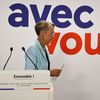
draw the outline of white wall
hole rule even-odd
[[[35,41],[36,37],[34,29],[34,24],[35,24],[33,16],[32,18],[32,13],[29,6],[31,4],[36,4],[39,10],[40,14],[42,13],[44,6],[45,5],[52,5],[50,12],[47,19],[49,21],[51,21],[51,13],[54,8],[59,5],[65,5],[69,7],[72,11],[72,14],[74,14],[75,10],[79,7],[83,5],[87,5],[93,8],[94,9],[93,13],[89,15],[90,14],[85,13],[81,15],[83,16],[81,17],[83,21],[90,19],[91,19],[94,24],[91,28],[83,29],[78,27],[74,22],[73,18],[69,20],[72,24],[72,25],[67,28],[60,28],[56,27],[55,31],[61,33],[56,47],[54,53],[50,56],[51,64],[52,66],[56,66],[60,68],[64,62],[65,66],[62,72],[60,77],[54,82],[53,81],[54,87],[54,100],[100,100],[100,94],[99,96],[100,90],[100,77],[99,79],[100,74],[99,69],[100,71],[100,63],[99,58],[100,60],[100,55],[90,55],[85,52],[85,49],[84,44],[85,38],[84,37],[86,32],[91,32],[92,36],[92,47],[95,48],[97,44],[97,35],[100,31],[99,26],[100,26],[99,17],[100,16],[99,12],[100,6],[99,7],[100,1],[96,0],[69,0],[63,0],[65,1],[59,0],[47,0],[40,0],[42,1],[36,0],[26,0],[22,1],[18,0],[12,1],[13,0],[5,1],[7,0],[3,0],[1,1],[0,2],[0,51],[0,69],[2,70],[3,67],[9,55],[9,48],[12,46],[14,48],[12,57],[11,58],[7,66],[6,70],[24,70],[24,54],[20,47],[24,46],[26,48],[32,44]],[[29,13],[29,27],[21,27],[15,28],[17,27],[12,27],[8,22],[8,18],[11,13],[14,13],[10,10],[9,6],[10,6],[15,3],[19,3],[18,2],[23,4],[28,7]],[[78,34],[81,38],[83,43],[82,48],[78,53],[74,55],[70,55],[66,54],[61,50],[60,45],[60,41],[63,35],[69,32],[74,32]],[[75,41],[70,40],[68,43],[69,47],[74,47],[75,45]]]

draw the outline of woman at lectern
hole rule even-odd
[[[54,35],[54,31],[55,25],[49,22],[45,21],[41,21],[37,23],[36,23],[35,27],[35,31],[37,35],[37,39],[34,44],[35,45],[30,46],[25,53],[26,54],[25,59],[25,69],[28,70],[50,70],[50,75],[53,76],[58,77],[60,75],[61,71],[60,69],[50,69],[50,62],[48,53],[46,47],[47,43],[48,45],[52,39]],[[25,51],[23,47],[22,49]]]

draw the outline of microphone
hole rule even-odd
[[[29,56],[26,52],[24,47],[22,47],[22,51],[23,50],[25,54],[35,67],[36,70],[38,70],[38,67],[36,65]]]
[[[3,68],[4,71],[6,67],[8,63],[8,62],[11,57],[13,49],[13,47],[10,47],[10,54]]]

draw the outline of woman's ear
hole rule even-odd
[[[41,36],[43,36],[45,32],[44,30],[41,30],[40,33]]]

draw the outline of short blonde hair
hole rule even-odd
[[[55,25],[47,21],[38,21],[40,22],[36,23],[35,28],[36,34],[39,35],[41,30],[47,30],[48,28],[48,27],[52,26],[50,27],[55,27]]]

